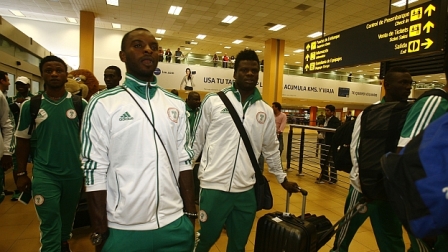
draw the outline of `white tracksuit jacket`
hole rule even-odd
[[[212,93],[205,96],[195,123],[193,146],[196,160],[202,150],[202,156],[198,173],[201,188],[213,189],[230,192],[243,192],[251,189],[255,182],[255,173],[243,141],[227,109],[224,104],[216,93]],[[240,101],[240,94],[233,86],[223,90],[233,105],[243,123],[252,145],[256,158],[262,153],[269,167],[269,172],[275,174],[279,183],[283,182],[286,175],[283,171],[279,151],[279,145],[276,133],[275,117],[272,108],[262,100],[259,92],[256,88],[253,96],[243,105]]]
[[[93,97],[84,113],[82,132],[82,146],[83,168],[85,173],[87,191],[107,190],[107,209],[108,227],[125,230],[151,230],[163,227],[179,218],[183,215],[183,202],[179,192],[178,181],[180,172],[191,169],[191,162],[192,152],[188,145],[189,133],[189,127],[185,110],[185,103],[179,98],[156,85],[157,80],[148,87],[148,83],[139,81],[128,73],[124,85],[143,108],[155,126],[162,140],[158,138],[153,128],[141,110],[127,92],[121,86],[103,92]]]

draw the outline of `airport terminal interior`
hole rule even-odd
[[[58,45],[58,35],[69,36],[61,30],[48,31],[55,38],[42,42],[26,33],[34,29],[28,21],[42,27],[47,23],[67,25],[79,27],[80,33],[75,35],[76,40],[83,39],[83,30],[92,34],[100,30],[119,40],[127,32],[138,27],[144,27],[154,34],[165,55],[168,47],[174,55],[171,64],[175,64],[174,54],[178,47],[182,55],[179,63],[188,66],[201,66],[223,68],[232,68],[231,56],[235,56],[242,50],[249,48],[255,50],[266,71],[275,75],[276,80],[282,75],[294,75],[317,79],[328,79],[365,85],[381,85],[385,69],[399,60],[413,59],[411,54],[386,57],[379,61],[362,60],[363,54],[357,55],[358,60],[323,71],[311,71],[308,64],[307,43],[334,34],[342,34],[354,27],[360,27],[374,20],[383,20],[423,4],[434,2],[440,4],[440,0],[260,0],[116,0],[66,0],[0,0],[0,70],[10,73],[11,85],[7,96],[15,96],[13,81],[17,76],[26,76],[31,79],[31,92],[43,91],[43,84],[38,67],[41,58],[51,54],[59,56],[65,60],[71,69],[86,68],[93,72],[96,56],[107,61],[106,49],[92,47],[90,52],[80,53],[79,42],[69,46]],[[282,160],[290,181],[294,181],[309,192],[306,204],[306,212],[325,216],[334,224],[342,217],[349,186],[348,174],[340,171],[338,184],[315,184],[320,169],[318,165],[320,153],[316,129],[299,130],[301,126],[316,125],[316,117],[325,111],[325,106],[330,103],[336,107],[336,115],[344,122],[347,115],[356,116],[371,103],[327,100],[316,97],[309,97],[305,99],[284,98],[281,102],[288,117],[288,124],[283,134],[286,148],[289,130],[293,136],[291,167],[287,167],[287,151],[282,152]],[[33,204],[24,205],[6,196],[0,207],[0,252],[38,251],[40,244],[39,222]],[[259,218],[268,212],[285,211],[286,193],[272,174],[268,173],[266,165],[264,174],[269,180],[274,199],[274,209],[258,211],[246,248],[247,252],[254,251],[256,224]],[[442,87],[447,83],[442,71],[417,71],[413,77],[413,99],[425,90]],[[351,252],[379,252],[369,219],[358,231],[350,247]],[[95,251],[89,239],[92,230],[88,227],[74,229],[70,245],[72,252],[86,252]],[[290,212],[297,216],[301,214],[303,199],[299,193],[291,197]],[[212,252],[226,252],[227,235],[224,229],[218,241],[212,248]],[[5,188],[10,191],[15,190],[11,170],[6,172]],[[305,153],[297,153],[297,145],[302,131],[306,136]],[[374,45],[379,41],[372,41],[372,48],[366,47],[366,55],[380,54]],[[299,173],[298,160],[299,155],[305,155],[304,170]],[[319,251],[329,251],[333,244],[333,238]],[[422,56],[440,56],[443,50],[436,50]],[[444,49],[445,43],[443,39],[433,45]],[[410,247],[408,236],[403,229],[406,248]],[[104,87],[103,76],[96,76],[100,83]],[[362,39],[355,34],[350,40],[355,41]],[[82,21],[91,23],[81,29]],[[435,22],[435,28],[447,26]],[[187,92],[179,92],[184,100]],[[291,129],[292,124],[303,125]],[[277,42],[282,46],[270,47]],[[118,49],[113,54],[118,58]],[[20,30],[13,25],[20,24]],[[196,231],[200,227],[197,220]],[[351,48],[344,48],[349,53]],[[201,95],[208,92],[201,90]],[[421,44],[422,52],[425,45]],[[30,163],[28,171],[32,170]],[[432,50],[427,42],[426,46]]]

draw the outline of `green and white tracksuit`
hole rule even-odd
[[[0,159],[4,155],[11,155],[11,151],[15,148],[13,146],[15,142],[13,139],[13,130],[14,126],[12,122],[11,114],[9,108],[5,95],[0,91],[0,125],[1,129],[0,140]],[[4,171],[0,166],[0,204],[4,198]]]
[[[82,185],[83,176],[80,157],[79,119],[73,104],[70,93],[66,92],[64,96],[57,102],[49,99],[47,95],[43,93],[39,112],[36,118],[36,127],[32,134],[36,141],[36,146],[33,169],[32,190],[36,210],[40,220],[41,240],[42,246],[40,251],[60,251],[61,242],[68,240],[71,236],[71,232],[76,209]],[[23,103],[15,136],[19,138],[29,139],[33,136],[27,134],[31,121],[30,110],[30,100]],[[83,100],[83,108],[88,104]]]
[[[417,135],[429,125],[433,121],[445,114],[448,110],[448,101],[440,96],[429,96],[421,99],[416,102],[408,113],[406,119],[405,125],[404,125],[398,145],[398,147],[405,147],[409,141]],[[420,239],[415,238],[412,234],[408,234],[411,242],[411,248],[408,252],[422,252],[433,251],[428,245]],[[448,251],[448,232],[442,235],[439,235],[434,247],[434,251],[443,251]]]
[[[157,84],[157,78],[153,83],[141,82],[127,72],[123,86],[131,93],[132,97],[121,87],[103,91],[92,98],[84,115],[82,131],[82,147],[83,167],[86,178],[86,188],[87,192],[107,190],[107,213],[108,225],[111,231],[115,236],[108,238],[105,248],[116,242],[125,242],[129,248],[134,246],[131,240],[121,239],[120,230],[130,235],[133,231],[145,231],[150,237],[150,230],[157,230],[158,234],[163,234],[164,228],[175,224],[182,218],[182,222],[190,232],[170,236],[173,242],[181,239],[180,246],[183,250],[172,250],[177,251],[192,250],[194,229],[183,212],[183,204],[178,183],[180,171],[191,170],[191,163],[192,151],[188,145],[189,139],[189,127],[186,115],[185,104],[180,98],[161,88]],[[146,251],[151,251],[149,239],[147,244],[143,241]],[[132,98],[133,96],[143,109],[145,114]],[[155,128],[150,123],[145,115],[149,117]],[[115,242],[114,237],[121,240]]]
[[[200,237],[196,252],[208,251],[219,237],[222,228],[225,223],[229,238],[228,242],[227,251],[243,251],[252,226],[256,210],[256,203],[253,188],[256,179],[255,172],[244,144],[227,108],[215,92],[207,95],[202,103],[198,117],[195,124],[195,137],[193,141],[195,159],[202,153],[198,175],[201,187],[199,220],[201,225]],[[275,175],[279,183],[283,182],[286,176],[282,168],[278,147],[279,146],[276,131],[275,118],[272,108],[262,100],[259,90],[255,89],[254,94],[248,98],[244,104],[241,103],[240,92],[233,86],[222,90],[233,105],[243,123],[250,140],[256,157],[262,153],[269,167],[269,171]]]
[[[367,203],[367,211],[364,213],[357,213],[348,221],[343,226],[336,235],[332,251],[345,252],[349,251],[349,246],[353,238],[358,230],[369,216],[379,250],[383,252],[403,252],[405,248],[404,242],[402,236],[402,225],[398,218],[395,214],[390,204],[387,201],[375,200]],[[349,190],[344,209],[344,213],[356,205],[363,196],[359,177],[358,154],[358,149],[360,141],[360,137],[362,113],[356,118],[350,148],[351,157],[353,165],[350,175],[350,180],[351,184]],[[380,102],[385,102],[384,99]]]

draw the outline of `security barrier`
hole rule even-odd
[[[288,136],[286,159],[286,169],[289,171],[296,171],[298,176],[312,176],[319,178],[321,171],[321,166],[327,165],[330,178],[323,181],[327,182],[338,179],[336,185],[348,189],[350,184],[349,174],[341,171],[336,171],[334,168],[334,164],[329,150],[330,146],[324,144],[323,140],[319,141],[318,137],[318,133],[333,132],[336,130],[334,129],[312,126],[311,126],[291,124]]]

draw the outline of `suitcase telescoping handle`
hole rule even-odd
[[[301,219],[304,220],[305,216],[306,200],[306,196],[307,198],[308,193],[307,191],[299,187],[299,192],[303,195],[302,208],[302,212]],[[291,193],[289,192],[287,192],[286,205],[286,210],[284,214],[282,215],[287,216],[291,215],[290,214],[289,211],[290,201]]]

